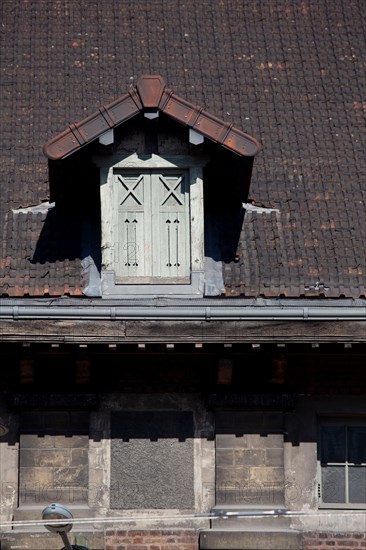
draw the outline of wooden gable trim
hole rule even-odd
[[[144,110],[157,109],[179,122],[236,153],[242,156],[253,156],[260,151],[261,147],[256,139],[209,113],[202,108],[194,105],[178,96],[167,87],[161,76],[157,75],[144,75],[138,81],[136,87],[107,106],[103,106],[97,111],[80,122],[70,124],[68,128],[47,142],[43,148],[44,155],[53,160],[61,160],[102,135],[107,131],[125,122]]]

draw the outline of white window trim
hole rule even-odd
[[[318,497],[318,507],[321,509],[345,509],[349,510],[353,509],[358,510],[366,510],[366,503],[361,503],[337,502],[331,503],[322,501],[322,466],[319,456],[317,462],[317,475]],[[320,418],[318,428],[318,443],[319,449],[321,452],[321,427],[326,426],[366,426],[366,418],[348,417],[341,416],[338,418]],[[331,465],[349,466],[351,463],[345,462],[343,463],[328,463]],[[361,463],[359,466],[366,467],[366,463]],[[348,485],[348,480],[346,477],[346,485]]]
[[[101,225],[102,271],[101,275],[102,297],[115,297],[127,295],[203,295],[204,283],[204,223],[203,200],[203,167],[209,159],[203,157],[181,156],[160,156],[155,154],[144,156],[134,153],[126,156],[98,157],[93,160],[100,168]],[[114,207],[113,170],[120,169],[184,169],[188,171],[190,183],[190,223],[191,245],[191,284],[115,284],[113,235],[118,225],[118,209]]]

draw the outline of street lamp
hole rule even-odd
[[[45,524],[45,526],[50,532],[57,533],[61,536],[63,542],[66,550],[74,550],[70,543],[67,534],[72,528],[72,524],[69,520],[74,519],[69,509],[65,505],[59,504],[54,503],[49,505],[43,510],[42,515],[42,520],[64,520],[59,523],[52,522],[51,524]]]

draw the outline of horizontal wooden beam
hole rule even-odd
[[[48,320],[2,320],[0,331],[0,342],[105,343],[147,343],[152,342],[203,343],[326,343],[365,342],[366,322],[362,321],[253,321],[139,321],[132,321]]]

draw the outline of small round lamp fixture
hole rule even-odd
[[[54,503],[49,505],[43,510],[42,515],[42,520],[64,520],[59,523],[53,522],[50,524],[45,524],[45,527],[50,531],[56,533],[65,533],[69,532],[72,528],[72,524],[66,520],[72,520],[73,517],[70,511],[65,505],[59,504]]]
[[[71,545],[67,533],[72,529],[73,523],[72,524],[73,516],[69,509],[62,504],[52,503],[45,508],[42,513],[42,519],[45,521],[52,521],[52,523],[45,523],[45,527],[51,532],[59,534],[64,544],[63,550],[90,550],[86,547],[78,545]]]

